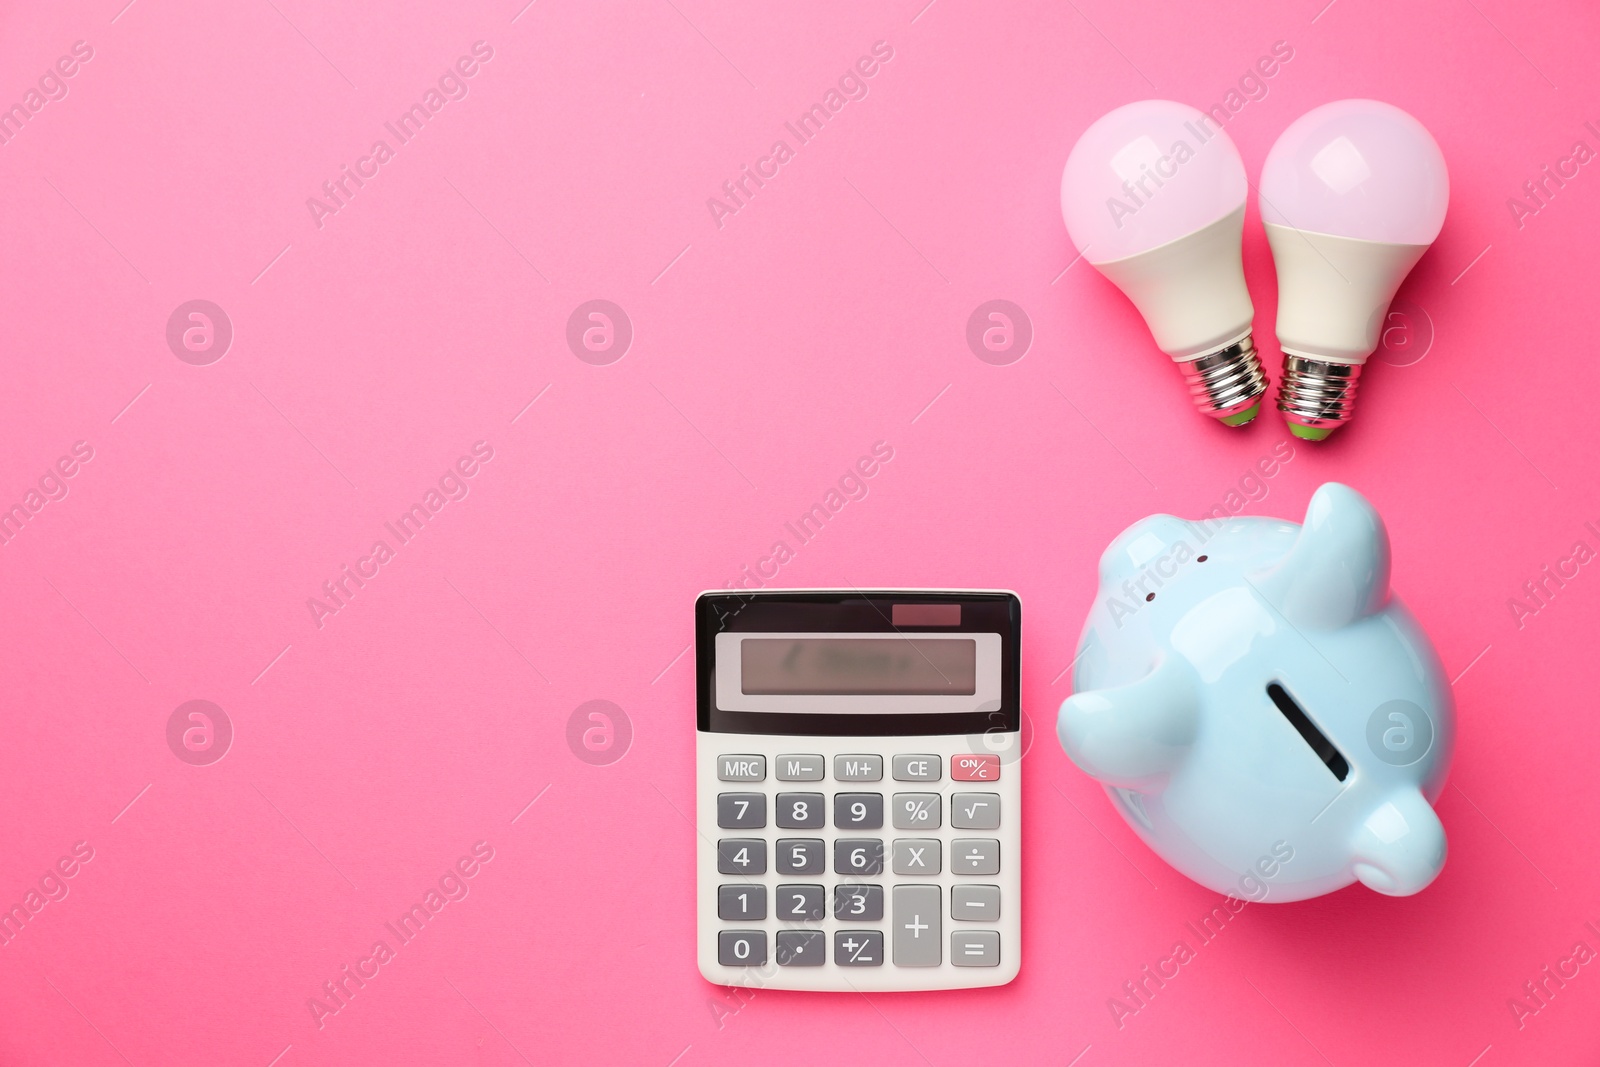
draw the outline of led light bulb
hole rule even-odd
[[[1350,418],[1361,368],[1377,346],[1390,302],[1402,281],[1440,233],[1448,202],[1449,182],[1444,156],[1427,130],[1408,113],[1380,101],[1355,99],[1319,106],[1290,125],[1267,155],[1260,183],[1260,207],[1280,283],[1276,333],[1286,358],[1277,402],[1295,436],[1319,441]]]
[[[1177,362],[1200,411],[1234,427],[1254,419],[1267,385],[1251,337],[1253,308],[1242,273],[1241,238],[1248,184],[1238,150],[1214,121],[1197,109],[1173,101],[1147,100],[1120,107],[1093,123],[1076,142],[1064,169],[1061,189],[1063,218],[1079,253],[1126,294],[1142,314],[1158,346]]]

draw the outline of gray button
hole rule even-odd
[[[881,931],[841,930],[834,933],[834,962],[840,966],[881,966],[883,962],[883,935]]]
[[[778,793],[776,799],[775,824],[781,828],[822,828],[826,822],[825,799],[822,793]]]
[[[882,921],[884,910],[883,888],[878,885],[839,885],[834,887],[833,910],[834,918],[841,921],[876,922]]]
[[[754,829],[766,826],[766,795],[762,793],[720,793],[717,799],[718,827],[723,828]]]
[[[892,846],[892,870],[897,875],[938,875],[941,868],[941,842],[937,839],[895,839]]]
[[[994,875],[1000,871],[1000,843],[995,839],[955,838],[952,842],[950,870],[952,874],[971,875]]]
[[[897,781],[938,781],[941,777],[941,760],[939,756],[930,754],[898,754],[893,756],[892,765],[893,778]]]
[[[782,930],[777,933],[776,958],[779,966],[821,966],[825,963],[826,949],[825,935],[822,931],[806,930]]]
[[[958,884],[951,888],[951,915],[953,919],[968,921],[996,921],[1000,918],[1001,892],[1000,887],[995,885],[984,885]]]
[[[718,931],[718,962],[724,966],[760,966],[766,963],[767,934],[762,931]]]
[[[843,782],[864,782],[881,781],[883,773],[883,761],[881,755],[869,754],[843,754],[834,756],[833,765],[834,779]]]
[[[892,802],[892,826],[897,829],[928,830],[941,827],[941,795],[936,793],[895,793]]]
[[[979,931],[955,931],[951,937],[951,964],[960,967],[997,967],[1000,962],[1000,936],[998,931],[983,930]]]
[[[779,781],[818,781],[824,778],[824,758],[817,754],[781,754],[775,757],[776,777]]]
[[[724,755],[717,756],[718,777],[722,782],[759,782],[764,780],[766,773],[766,761],[763,755]]]
[[[767,859],[767,842],[762,839],[735,839],[718,840],[718,872],[722,874],[758,875],[766,873]]]
[[[781,922],[797,922],[818,921],[825,917],[824,887],[820,885],[798,885],[787,884],[778,886],[776,891],[774,917]]]
[[[879,793],[835,793],[834,798],[834,826],[839,829],[880,829],[883,824],[883,796]]]
[[[1000,822],[1001,807],[999,794],[991,793],[954,793],[950,800],[950,826],[960,829],[998,829]]]
[[[826,857],[825,842],[820,839],[778,839],[776,846],[775,870],[781,874],[823,874],[826,869]]]
[[[766,918],[767,891],[765,885],[720,885],[718,889],[718,917],[723,920],[746,921],[760,921]]]
[[[941,961],[941,945],[942,937],[940,887],[936,885],[898,885],[893,887],[893,962],[899,966],[919,967],[938,966]]]
[[[883,868],[883,843],[881,839],[858,839],[838,838],[834,844],[834,870],[837,875],[880,875]]]

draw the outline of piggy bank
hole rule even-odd
[[[1198,883],[1242,899],[1287,902],[1321,895],[1358,881],[1383,895],[1415,894],[1438,876],[1446,857],[1446,835],[1431,805],[1443,788],[1453,747],[1454,703],[1440,661],[1415,619],[1390,593],[1390,548],[1384,523],[1367,500],[1345,485],[1328,482],[1313,495],[1303,525],[1268,518],[1228,517],[1188,521],[1166,515],[1148,517],[1121,533],[1100,558],[1100,589],[1080,641],[1073,694],[1059,710],[1058,737],[1074,763],[1100,781],[1130,826],[1168,863]]]

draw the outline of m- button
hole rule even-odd
[[[824,776],[824,758],[818,754],[780,754],[775,758],[776,776],[780,781],[821,781]]]

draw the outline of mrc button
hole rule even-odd
[[[766,761],[763,755],[720,755],[717,759],[718,777],[721,782],[759,782],[764,780],[766,772]]]
[[[995,781],[1000,777],[1000,760],[997,754],[959,754],[951,756],[951,779],[957,781]]]

